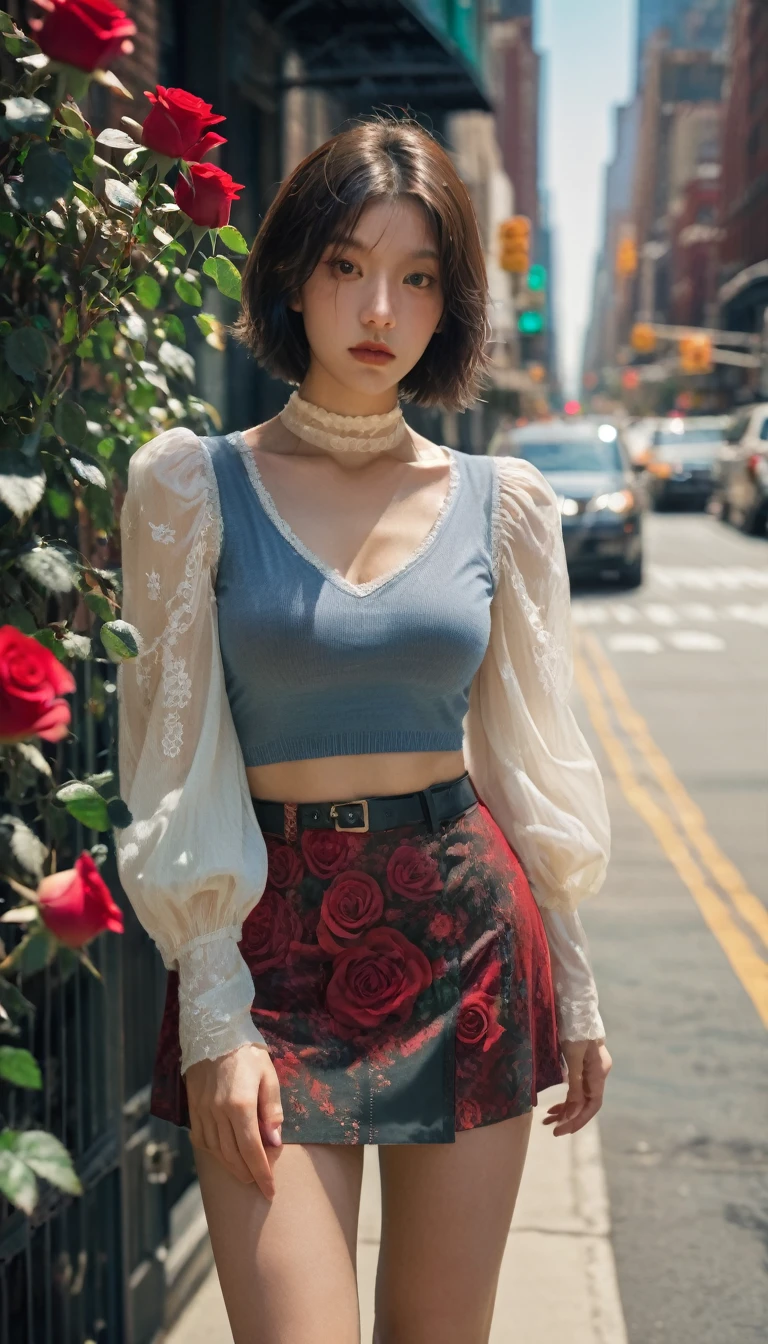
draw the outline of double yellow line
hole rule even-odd
[[[593,724],[628,802],[651,829],[658,843],[694,899],[704,919],[721,946],[732,967],[752,1001],[764,1025],[768,1028],[768,962],[734,917],[734,911],[761,943],[768,947],[768,911],[747,886],[741,874],[709,833],[703,813],[690,797],[650,733],[644,720],[634,709],[615,670],[596,638],[587,632],[580,632],[575,657],[575,678]],[[668,807],[664,806],[638,777],[630,752],[613,725],[617,724],[658,785]]]

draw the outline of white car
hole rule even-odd
[[[726,432],[726,440],[717,456],[714,469],[715,485],[713,496],[713,508],[724,521],[732,522],[750,535],[764,535],[768,529],[768,403],[760,403],[735,414]]]

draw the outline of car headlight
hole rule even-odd
[[[568,516],[576,516],[579,511],[579,505],[577,500],[567,497],[559,497],[558,503],[561,515]]]
[[[629,489],[598,495],[591,502],[589,507],[591,511],[609,510],[617,514],[626,513],[635,507],[635,497]]]

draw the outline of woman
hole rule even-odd
[[[236,1344],[351,1344],[359,1338],[354,1256],[364,1143],[378,1144],[384,1211],[376,1306],[378,1344],[477,1344],[488,1339],[497,1279],[539,1092],[569,1076],[568,1099],[547,1113],[556,1136],[575,1132],[598,1111],[610,1062],[576,903],[602,885],[610,844],[601,776],[566,703],[571,677],[568,585],[556,497],[536,469],[520,459],[470,458],[427,441],[406,426],[397,400],[458,408],[471,402],[484,366],[487,293],[482,251],[470,200],[447,155],[416,124],[373,121],[337,136],[310,155],[284,184],[265,218],[245,269],[241,335],[268,370],[300,386],[277,418],[244,432],[206,441],[174,428],[134,454],[123,515],[124,611],[145,639],[140,658],[121,667],[121,779],[134,818],[119,843],[122,883],[170,972],[153,1082],[152,1113],[189,1128],[218,1270]]]

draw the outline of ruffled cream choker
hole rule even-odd
[[[323,449],[335,452],[366,453],[381,453],[392,449],[408,430],[399,405],[390,412],[378,415],[354,416],[329,412],[301,398],[298,391],[294,391],[279,416],[289,430],[300,438]]]

